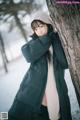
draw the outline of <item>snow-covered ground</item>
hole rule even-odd
[[[22,80],[24,75],[28,69],[30,65],[30,64],[27,63],[23,57],[21,57],[17,59],[8,64],[8,67],[9,73],[7,74],[4,73],[4,69],[0,69],[0,112],[7,112],[9,109],[13,101],[17,91]],[[65,76],[66,82],[68,86],[69,91],[69,95],[71,104],[71,108],[73,119],[74,120],[80,120],[80,112],[76,97],[75,93],[74,88],[71,81],[69,70],[67,69],[65,72]]]

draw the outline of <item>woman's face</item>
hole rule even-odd
[[[48,28],[46,24],[42,24],[40,23],[37,28],[35,28],[34,32],[35,32],[37,36],[43,36],[47,34],[48,32]]]

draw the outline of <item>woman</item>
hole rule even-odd
[[[71,113],[70,104],[68,95],[68,91],[64,78],[64,70],[69,67],[68,66],[64,52],[58,35],[57,33],[53,32],[53,29],[51,24],[47,23],[46,22],[39,19],[34,19],[31,24],[31,25],[33,31],[32,40],[30,41],[26,44],[22,46],[22,52],[27,61],[31,63],[30,67],[28,71],[25,75],[23,80],[17,93],[14,101],[9,111],[9,120],[54,120],[72,120]],[[50,93],[52,97],[50,99]],[[56,107],[55,105],[56,103]]]

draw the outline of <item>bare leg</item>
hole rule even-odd
[[[42,105],[47,106],[47,102],[46,95],[45,93],[42,101]]]

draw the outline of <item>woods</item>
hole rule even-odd
[[[9,32],[11,32],[14,28],[15,27],[17,26],[21,34],[25,41],[27,41],[27,32],[25,28],[25,25],[22,21],[26,15],[30,15],[33,11],[37,10],[42,6],[38,4],[34,1],[32,0],[25,1],[27,0],[19,0],[18,2],[15,0],[8,0],[4,1],[6,0],[1,0],[0,3],[0,24],[4,24],[6,23],[10,24]],[[0,33],[0,37],[1,45],[0,43],[1,48],[0,51],[1,49],[1,53],[4,69],[5,67],[5,72],[8,72],[7,63],[8,59],[7,61],[7,56],[5,50],[6,52],[4,45],[5,47],[5,44],[6,38],[3,42],[3,37],[1,35],[1,31]],[[13,24],[15,23],[15,25]],[[10,19],[12,20],[9,20]],[[14,23],[13,22],[14,20]]]
[[[69,67],[72,80],[73,84],[75,88],[76,94],[78,101],[80,107],[80,5],[74,4],[73,6],[72,4],[70,5],[64,4],[66,5],[62,4],[56,4],[56,0],[46,0],[47,4],[50,14],[51,17],[53,22],[53,26],[56,27],[57,30],[61,39],[61,42],[63,46],[65,52]]]

